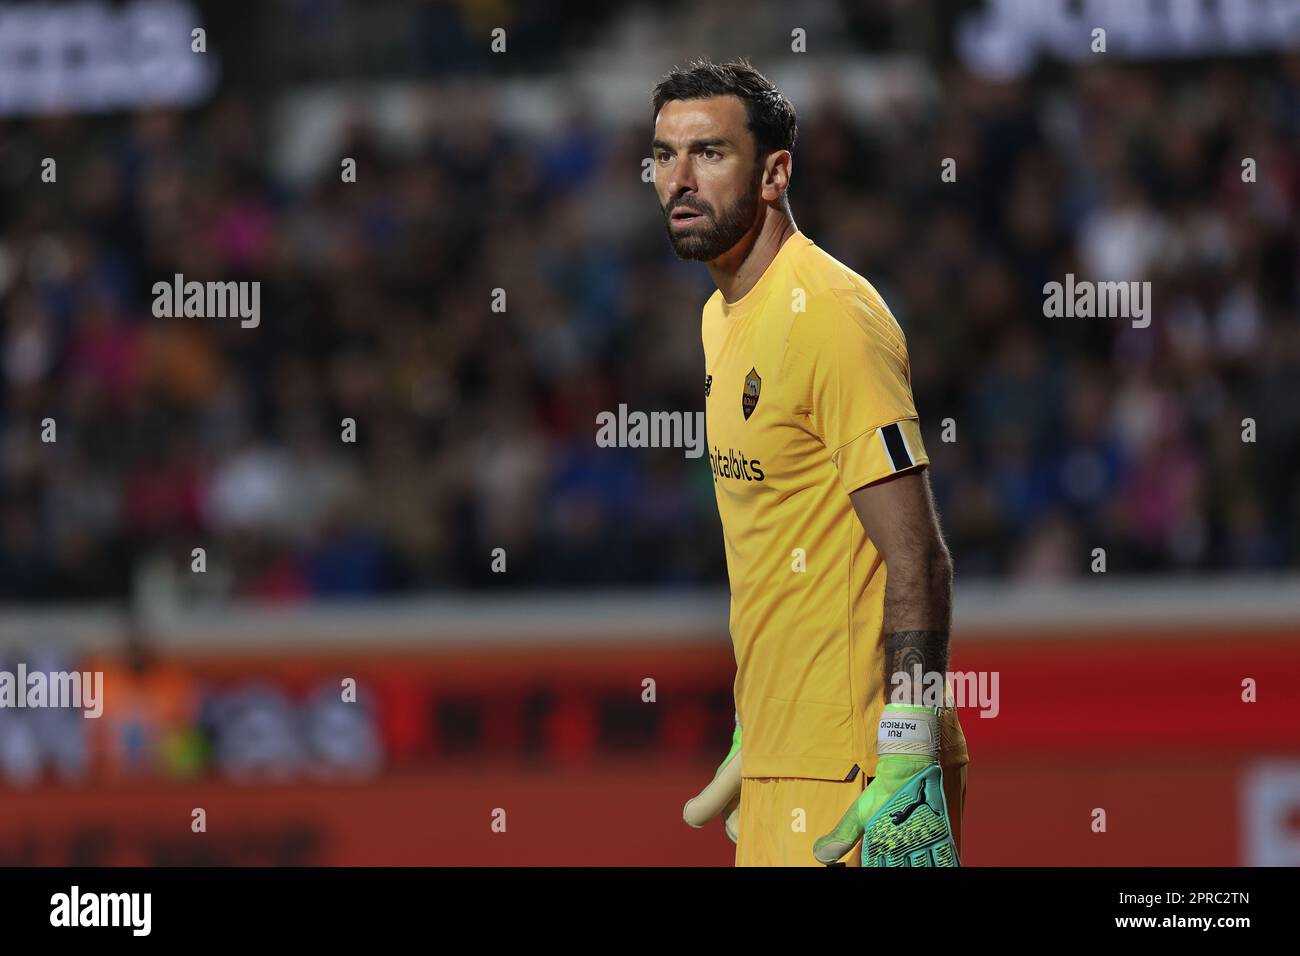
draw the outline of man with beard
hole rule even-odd
[[[745,60],[719,65],[700,60],[667,75],[655,88],[653,154],[656,189],[671,243],[679,258],[704,262],[718,289],[702,309],[708,442],[731,587],[730,627],[737,665],[733,748],[710,785],[684,807],[684,818],[696,827],[721,814],[736,844],[736,865],[834,865],[861,840],[864,851],[848,865],[957,865],[968,760],[964,735],[946,693],[952,564],[935,517],[903,333],[872,284],[824,252],[796,228],[788,200],[797,119],[788,99]]]

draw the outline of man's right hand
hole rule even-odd
[[[733,843],[737,841],[738,834],[741,779],[741,727],[737,718],[730,751],[718,768],[713,779],[700,793],[685,804],[683,811],[683,819],[688,825],[701,829],[716,817],[721,816],[726,833]]]

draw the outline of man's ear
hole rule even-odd
[[[778,200],[784,205],[788,202],[786,197],[790,186],[792,156],[788,150],[780,150],[768,155],[762,166],[762,181],[764,185],[764,190],[771,188],[777,191],[779,195],[772,197],[774,202]],[[777,182],[777,177],[785,180],[782,184]],[[767,185],[768,180],[772,180],[771,187]]]

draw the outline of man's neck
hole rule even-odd
[[[759,280],[789,237],[798,230],[787,212],[770,209],[758,231],[749,234],[724,255],[706,264],[711,276],[728,304],[733,303],[749,292]]]

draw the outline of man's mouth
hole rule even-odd
[[[703,214],[693,210],[682,207],[679,207],[672,212],[670,216],[671,222],[676,226],[684,226],[703,219]]]

